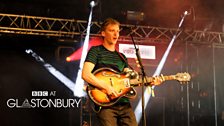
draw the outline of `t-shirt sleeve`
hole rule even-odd
[[[98,63],[97,62],[97,55],[98,55],[96,47],[91,47],[87,54],[85,61],[86,62],[90,62],[94,64]]]

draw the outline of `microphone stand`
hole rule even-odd
[[[145,106],[144,108],[145,104],[144,91],[144,87],[146,79],[145,80],[146,76],[143,65],[142,66],[142,62],[139,51],[139,48],[137,48],[133,38],[132,34],[130,34],[132,41],[133,42],[136,53],[136,56],[140,66],[142,76],[141,80],[142,78],[142,87],[141,85],[142,89],[142,126],[146,126],[146,122],[145,109],[144,111]]]
[[[146,122],[145,109],[144,110],[145,106],[145,102],[144,93],[144,89],[145,83],[149,83],[147,81],[146,76],[143,65],[142,66],[142,62],[139,52],[139,48],[137,48],[133,38],[132,33],[130,35],[136,52],[136,56],[140,66],[142,76],[141,80],[142,78],[142,86],[141,84],[142,88],[142,126],[146,126]],[[175,40],[178,35],[179,37],[179,35],[181,32],[178,33],[179,29],[180,31],[180,27],[181,27],[186,16],[190,14],[188,11],[185,11],[183,16],[179,24],[177,31],[174,35],[171,42]],[[167,55],[166,53],[165,55]]]

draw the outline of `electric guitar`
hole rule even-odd
[[[136,95],[137,94],[134,88],[132,87],[137,86],[141,86],[142,82],[142,78],[136,79],[130,79],[125,77],[125,74],[118,73],[118,72],[112,69],[108,68],[102,68],[100,69],[99,69],[93,73],[98,79],[102,80],[113,87],[118,94],[118,96],[112,95],[108,95],[106,91],[106,90],[99,89],[95,87],[90,84],[88,84],[87,89],[87,93],[91,100],[96,104],[100,106],[110,106],[116,103],[120,98],[124,96],[130,98],[134,98]],[[189,82],[191,77],[188,72],[187,74],[186,72],[184,73],[177,73],[176,75],[162,76],[158,76],[166,80],[176,80],[182,83],[183,85],[183,82]],[[148,82],[144,85],[147,86],[153,86],[149,84],[152,82],[154,78],[152,77],[146,77],[144,80],[144,82]]]

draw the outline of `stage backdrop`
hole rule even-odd
[[[74,97],[73,92],[47,70],[44,64],[35,59],[35,55],[30,55],[25,52],[26,49],[32,49],[37,54],[68,78],[75,83],[79,64],[79,58],[71,62],[66,62],[65,58],[81,48],[82,42],[75,43],[67,42],[59,42],[55,39],[51,39],[47,38],[30,36],[1,36],[0,57],[1,62],[0,69],[0,125],[7,126],[47,126],[51,125],[60,126],[81,126],[85,124],[97,126],[97,121],[94,112],[91,110],[89,98],[82,98]],[[187,42],[176,42],[173,47],[160,74],[171,75],[180,72],[189,72],[192,77],[191,81],[187,84],[182,85],[176,81],[167,81],[155,88],[155,97],[151,98],[146,108],[147,126],[157,125],[158,126],[200,126],[198,125],[208,126],[215,125],[222,126],[224,118],[224,104],[222,99],[224,86],[223,85],[224,80],[222,76],[224,69],[223,62],[224,48],[220,45],[214,45],[209,43]],[[155,59],[142,59],[144,67],[147,76],[152,76],[158,65],[168,45],[168,42],[139,42],[136,44],[151,46],[155,46]],[[136,87],[138,95],[135,99],[131,100],[132,105],[134,110],[141,97],[141,87]],[[127,58],[130,64],[137,72],[139,69],[136,65],[134,58]],[[123,44],[132,44],[132,42],[121,42]]]

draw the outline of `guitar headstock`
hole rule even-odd
[[[175,79],[180,82],[181,82],[181,84],[185,82],[189,82],[191,78],[190,74],[186,72],[182,73],[178,73],[175,75]]]

